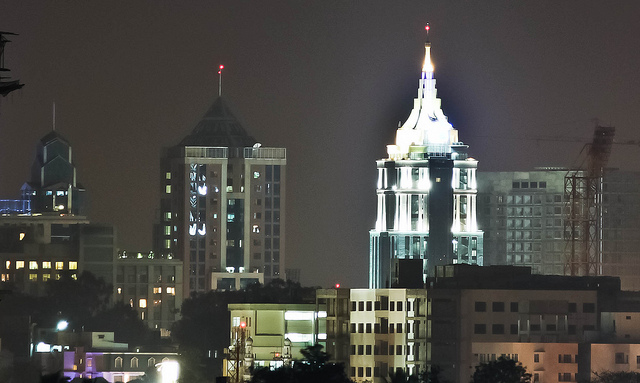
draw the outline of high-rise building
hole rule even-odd
[[[161,221],[156,230],[156,246],[160,253],[172,253],[184,262],[184,292],[205,291],[212,289],[237,289],[255,281],[266,282],[278,278],[284,278],[285,266],[285,179],[286,149],[262,147],[240,124],[222,98],[218,98],[191,133],[176,146],[165,150],[162,159],[162,182]]]
[[[568,249],[569,243],[566,238],[565,227],[568,209],[565,182],[566,168],[541,168],[533,171],[509,172],[482,172],[478,183],[479,201],[479,225],[485,233],[486,264],[529,266],[535,274],[567,275]],[[639,242],[640,234],[640,173],[606,168],[602,178],[601,223],[597,242],[598,254],[597,275],[620,277],[623,290],[640,290]]]
[[[388,158],[377,161],[378,175],[377,195],[378,199],[376,226],[370,233],[370,257],[369,288],[402,287],[421,287],[428,276],[433,276],[435,266],[454,263],[483,264],[483,233],[478,229],[476,221],[477,161],[467,155],[468,146],[459,141],[457,131],[448,121],[441,108],[441,101],[436,95],[436,83],[430,55],[431,45],[428,41],[425,45],[426,54],[414,107],[406,122],[397,130],[396,143],[388,146]]]

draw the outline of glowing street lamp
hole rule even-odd
[[[158,368],[157,368],[160,373],[162,383],[173,383],[177,382],[179,375],[179,363],[174,360],[170,360],[157,364]]]
[[[57,331],[63,331],[67,329],[69,324],[66,320],[62,320],[58,322],[56,327]]]

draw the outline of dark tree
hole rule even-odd
[[[500,357],[495,361],[491,361],[486,363],[482,363],[475,367],[475,371],[472,377],[471,383],[529,383],[531,380],[531,374],[526,372],[526,370],[522,365],[522,364],[510,359]]]
[[[293,367],[284,367],[273,370],[266,368],[260,368],[255,370],[252,376],[251,383],[353,383],[347,376],[343,364],[328,363],[330,356],[326,353],[322,351],[322,346],[318,344],[300,350],[304,357],[304,359],[294,362]]]
[[[233,303],[310,303],[315,302],[315,288],[302,287],[297,283],[277,279],[265,285],[253,284],[241,291],[211,291],[206,293],[196,294],[184,300],[180,311],[181,319],[173,324],[172,331],[172,337],[179,345],[182,365],[187,367],[181,369],[182,379],[191,382],[206,381],[209,377],[222,375],[222,355],[223,349],[229,346],[229,332],[219,330],[231,327],[228,309],[228,304]]]
[[[636,372],[626,372],[622,371],[618,372],[606,371],[593,374],[597,377],[591,380],[591,383],[640,383],[640,373]]]

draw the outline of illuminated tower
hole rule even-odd
[[[220,96],[192,131],[177,146],[165,150],[161,165],[161,184],[163,196],[161,203],[161,222],[156,229],[156,247],[160,252],[172,254],[183,261],[185,291],[207,291],[213,289],[237,289],[257,281],[266,282],[276,278],[284,278],[284,229],[286,148],[263,148],[240,124]]]
[[[468,147],[458,140],[458,133],[448,121],[441,108],[441,100],[437,98],[433,66],[430,55],[431,45],[427,39],[425,59],[419,83],[418,96],[414,101],[414,107],[406,122],[397,130],[396,145],[388,145],[388,158],[377,161],[378,174],[377,195],[377,217],[375,227],[370,233],[370,259],[369,288],[402,287],[422,287],[427,277],[434,276],[435,266],[456,263],[482,264],[483,233],[478,230],[476,220],[476,179],[477,161],[467,156]]]

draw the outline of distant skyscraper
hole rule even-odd
[[[284,278],[285,263],[284,240],[285,180],[286,148],[264,148],[243,129],[222,98],[218,98],[192,132],[175,147],[165,150],[162,160],[162,184],[161,223],[156,230],[156,245],[161,253],[171,252],[184,262],[184,275],[185,291],[206,291],[212,289],[235,289],[256,281],[267,282],[276,278]]]
[[[73,161],[72,148],[67,140],[56,131],[51,131],[40,140],[32,170],[31,182],[25,183],[22,188],[22,199],[30,202],[30,211],[22,213],[49,213],[87,216],[86,195],[85,189],[77,182],[75,165]]]
[[[376,227],[370,233],[370,259],[369,288],[402,287],[421,287],[427,276],[433,276],[436,265],[456,263],[483,264],[483,233],[478,230],[476,222],[476,177],[477,161],[467,156],[468,146],[459,141],[457,132],[448,121],[441,108],[441,101],[436,96],[434,70],[430,55],[431,45],[428,41],[425,45],[426,55],[413,110],[407,120],[397,131],[396,144],[388,146],[388,159],[377,160],[378,176],[377,196],[378,200]]]

